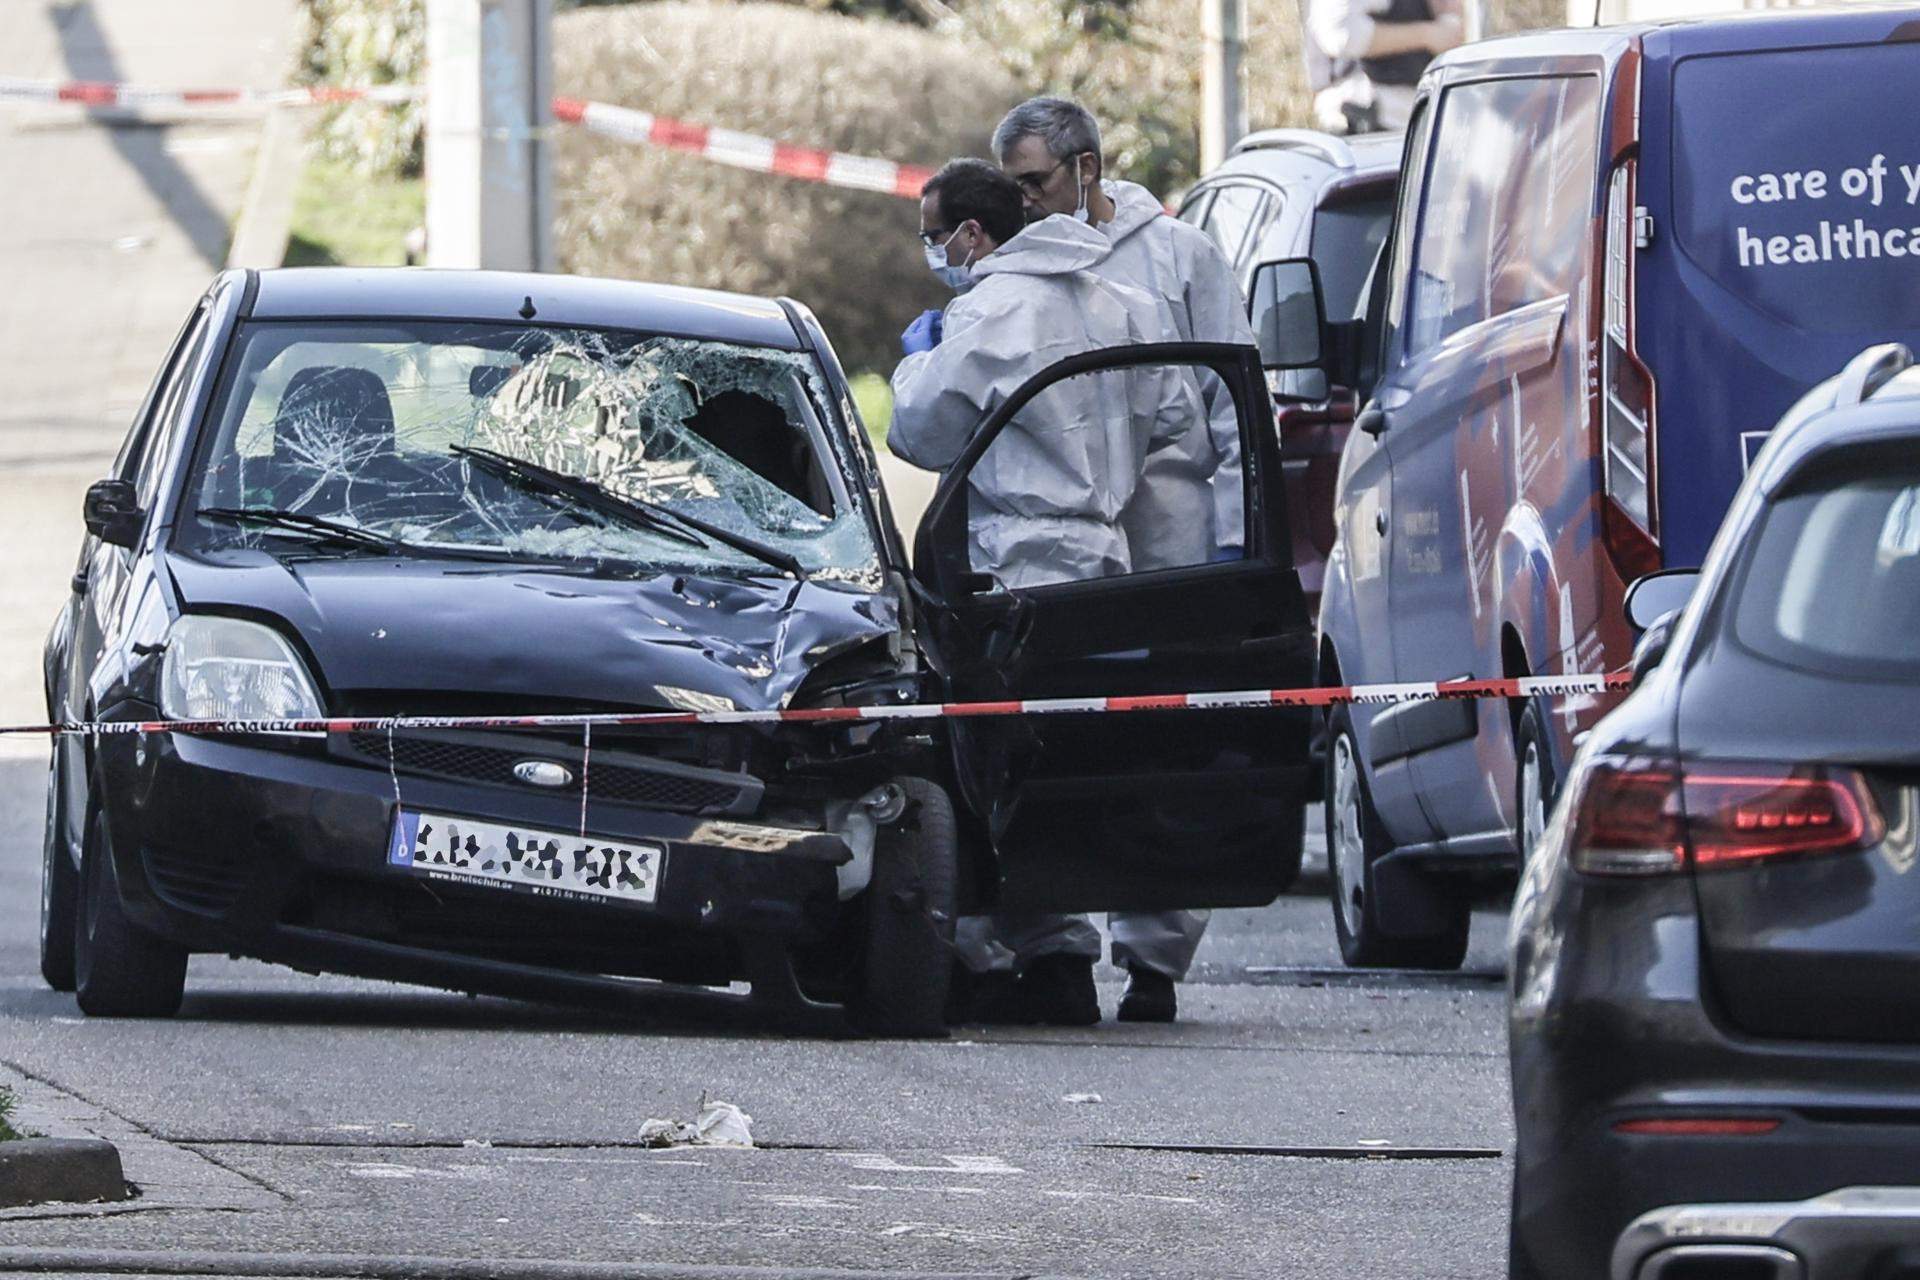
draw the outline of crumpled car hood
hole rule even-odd
[[[303,642],[319,668],[315,675],[332,694],[429,692],[521,696],[544,705],[572,701],[648,707],[677,706],[662,686],[725,698],[740,710],[783,707],[811,669],[824,659],[899,629],[898,605],[891,595],[839,585],[665,574],[639,579],[598,578],[536,566],[343,558],[284,561],[253,549],[200,554],[168,553],[167,562],[185,610],[273,615]]]

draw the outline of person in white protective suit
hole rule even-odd
[[[1003,169],[1020,185],[1028,218],[1075,217],[1102,231],[1114,249],[1094,270],[1106,278],[1147,292],[1171,314],[1175,340],[1251,344],[1256,342],[1232,266],[1213,239],[1201,230],[1168,215],[1161,201],[1138,183],[1103,180],[1099,125],[1085,109],[1065,99],[1036,97],[1011,110],[993,132],[992,148]],[[1244,543],[1244,502],[1238,418],[1231,394],[1218,379],[1203,379],[1207,429],[1155,444],[1141,492],[1124,519],[1136,547],[1154,548],[1155,558],[1136,558],[1136,569],[1170,567],[1239,557]],[[1124,1021],[1173,1021],[1178,1011],[1174,984],[1185,977],[1208,922],[1204,911],[1110,913],[1113,961],[1130,974],[1118,1015]]]
[[[1030,377],[1075,353],[1165,339],[1150,298],[1091,272],[1111,252],[1107,238],[1078,221],[1050,217],[1026,227],[1021,198],[1013,182],[986,162],[959,159],[942,169],[923,189],[922,230],[930,267],[960,293],[944,312],[926,312],[902,336],[906,355],[891,377],[895,405],[887,442],[895,454],[916,466],[942,471],[955,461],[981,420]],[[1130,572],[1138,552],[1121,520],[1136,494],[1152,441],[1192,430],[1203,414],[1197,383],[1181,370],[1147,368],[1083,375],[1050,387],[1017,414],[969,475],[969,538],[972,567],[1016,588]],[[970,980],[960,985],[971,995],[960,1017],[1084,1026],[1100,1019],[1091,970],[1100,950],[1099,933],[1082,917],[1006,913],[960,920],[956,945]]]

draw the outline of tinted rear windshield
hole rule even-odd
[[[1920,75],[1915,74],[1913,46],[1905,43],[1688,58],[1676,68],[1673,113],[1674,223],[1684,253],[1731,293],[1775,318],[1805,330],[1860,332],[1920,325],[1920,139],[1912,125],[1920,110]]]
[[[1352,317],[1359,311],[1361,290],[1390,224],[1395,193],[1390,185],[1374,196],[1346,201],[1318,210],[1312,230],[1311,255],[1319,270],[1327,316],[1338,319]]]
[[[1779,662],[1824,674],[1868,678],[1920,679],[1920,459],[1878,453],[1827,469],[1774,503],[1750,549],[1734,613],[1736,635],[1745,646]]]

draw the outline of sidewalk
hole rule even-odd
[[[260,131],[258,119],[220,118],[169,127],[95,121],[77,110],[0,109],[0,277],[10,285],[0,311],[0,545],[8,548],[0,588],[10,606],[0,620],[0,721],[43,717],[39,656],[44,634],[65,598],[79,547],[81,497],[88,483],[104,475],[152,376],[193,301],[224,260],[229,225],[243,197]],[[209,0],[82,0],[0,5],[0,66],[10,74],[178,85],[276,84],[291,63],[294,0],[250,0],[242,5]],[[0,751],[43,751],[41,744],[6,745]]]

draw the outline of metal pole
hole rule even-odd
[[[1248,119],[1242,74],[1247,23],[1247,0],[1201,0],[1203,45],[1202,72],[1201,171],[1208,172],[1224,160],[1233,145],[1248,132]]]
[[[427,119],[426,153],[428,260],[431,266],[551,271],[552,180],[548,136],[551,126],[551,0],[428,0]]]

